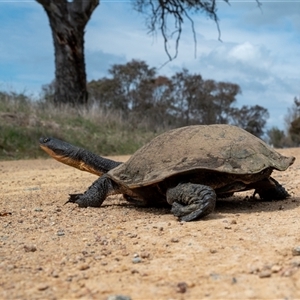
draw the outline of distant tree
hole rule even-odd
[[[243,108],[238,109],[238,108],[233,109],[232,116],[232,124],[239,126],[256,136],[258,137],[262,137],[264,133],[264,128],[267,120],[269,116],[268,110],[265,108],[258,105],[252,106],[247,106],[245,105],[241,107]]]
[[[172,82],[168,77],[164,76],[159,76],[155,78],[152,86],[151,97],[149,102],[153,104],[149,107],[147,111],[141,112],[150,116],[152,121],[153,120],[156,124],[159,123],[165,128],[168,127],[173,127],[177,126],[177,121],[174,115],[174,105],[172,95]]]
[[[106,110],[118,110],[127,113],[128,111],[128,107],[127,103],[128,101],[120,83],[117,79],[113,78],[108,78],[104,77],[104,78],[98,80],[94,80],[88,83],[88,90],[90,97],[90,102],[97,102],[102,109]]]
[[[236,102],[236,96],[242,92],[239,85],[233,83],[225,82],[216,82],[212,80],[206,80],[204,84],[203,96],[203,100],[198,102],[202,107],[202,114],[207,117],[203,119],[203,124],[222,124],[231,122],[231,117],[233,106]]]
[[[42,89],[41,96],[44,101],[50,103],[48,102],[54,103],[55,89],[55,82],[54,80],[49,84],[42,85]]]
[[[285,118],[286,123],[289,136],[291,140],[292,144],[292,146],[299,146],[300,144],[300,99],[296,97],[295,96],[294,101],[294,102],[291,108],[288,109],[288,112]]]
[[[235,84],[223,82],[216,82],[213,80],[204,80],[200,74],[190,74],[186,68],[182,72],[178,72],[171,78],[173,86],[173,103],[177,109],[185,125],[198,124],[228,123],[231,110],[231,106],[235,103],[237,94],[240,93],[240,87]]]
[[[203,84],[203,80],[201,75],[190,75],[187,69],[183,69],[182,71],[177,73],[171,77],[172,87],[171,91],[173,108],[173,113],[176,117],[180,119],[183,125],[188,125],[192,123],[195,118],[195,104],[197,100],[200,96],[200,90]]]
[[[118,83],[123,92],[124,95],[127,100],[127,107],[133,111],[139,110],[139,107],[145,106],[150,92],[151,87],[154,83],[156,72],[155,68],[151,68],[143,61],[137,60],[133,60],[124,65],[120,64],[113,65],[109,70],[109,73]]]
[[[103,78],[96,81],[92,81],[87,85],[92,99],[97,102],[104,108],[122,111],[123,116],[134,117],[138,120],[142,120],[146,118],[155,128],[158,123],[165,127],[175,127],[194,124],[221,124],[227,123],[234,124],[243,128],[257,136],[261,137],[264,133],[264,129],[268,115],[268,110],[260,106],[244,106],[241,108],[235,108],[236,96],[241,92],[240,87],[236,84],[225,82],[217,82],[213,80],[204,80],[200,74],[192,74],[186,69],[176,73],[170,78],[163,76],[157,76],[155,68],[150,68],[144,61],[133,60],[124,65],[113,65],[109,71],[111,78]]]
[[[273,127],[267,131],[268,141],[268,143],[276,148],[281,148],[285,146],[286,146],[286,136],[283,130],[281,130],[276,127]]]
[[[88,96],[86,86],[86,75],[84,53],[84,30],[86,25],[90,18],[92,13],[99,3],[99,0],[75,0],[71,1],[65,0],[35,0],[43,6],[47,14],[52,32],[55,54],[55,83],[54,103],[58,104],[63,103],[68,103],[74,105],[87,103]]]
[[[120,109],[124,111],[135,111],[145,109],[151,93],[152,86],[154,85],[156,72],[154,68],[150,68],[144,61],[133,60],[125,64],[114,64],[108,71],[112,78],[105,78],[95,81],[90,82],[88,86],[91,96],[100,101],[100,105],[104,108]]]

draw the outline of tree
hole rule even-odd
[[[88,96],[86,86],[86,76],[84,54],[84,29],[92,13],[99,3],[99,0],[73,0],[72,2],[65,0],[35,0],[43,6],[48,16],[53,38],[55,53],[55,83],[54,101],[56,104],[67,103],[74,105],[87,103]]]
[[[267,131],[268,139],[269,137],[268,143],[276,148],[281,148],[285,146],[286,142],[286,137],[284,131],[277,128],[277,127],[273,127]]]
[[[184,68],[181,72],[177,72],[176,74],[171,77],[172,87],[172,101],[174,110],[173,114],[175,114],[177,118],[181,119],[182,125],[190,125],[195,118],[195,109],[197,100],[201,95],[201,87],[203,84],[203,80],[201,75],[193,75],[189,74],[188,70]]]
[[[269,116],[268,110],[265,108],[258,105],[252,106],[248,106],[244,105],[241,109],[236,109],[238,108],[233,109],[232,115],[233,119],[232,120],[232,124],[239,126],[256,136],[258,137],[262,137],[264,133],[264,128],[267,120]]]
[[[103,78],[96,81],[92,81],[88,85],[90,95],[102,108],[117,110],[125,117],[129,117],[139,122],[146,119],[154,131],[157,126],[167,128],[196,124],[234,124],[243,128],[257,136],[262,136],[268,115],[268,110],[260,106],[244,106],[241,108],[234,107],[237,94],[241,93],[240,87],[236,84],[228,82],[217,82],[213,80],[204,80],[200,74],[192,74],[186,69],[176,73],[170,78],[163,76],[156,76],[156,68],[150,68],[144,61],[133,60],[124,65],[113,65],[109,71],[111,78]]]
[[[88,97],[86,82],[86,76],[84,54],[84,29],[94,10],[99,4],[99,0],[35,0],[43,6],[48,16],[52,33],[55,51],[55,86],[54,101],[56,104],[67,103],[74,105],[87,103]],[[170,61],[177,56],[179,42],[182,30],[182,24],[186,18],[191,22],[196,46],[196,36],[193,21],[189,14],[200,11],[205,13],[216,22],[219,31],[216,0],[133,0],[136,9],[141,12],[146,13],[150,12],[148,20],[148,24],[151,32],[155,32],[158,25],[164,40],[165,51]],[[176,41],[175,54],[173,56],[169,53],[168,46],[168,42],[174,35]],[[168,19],[174,17],[174,23],[175,29],[169,32]],[[230,0],[222,0],[228,3]],[[256,1],[260,7],[260,2]]]
[[[133,60],[124,65],[118,64],[113,65],[108,71],[112,78],[105,78],[95,81],[93,81],[88,84],[88,88],[93,98],[100,102],[101,107],[111,109],[121,109],[126,113],[129,111],[141,111],[147,108],[149,104],[149,99],[155,82],[156,68],[150,68],[144,61],[134,60]]]
[[[299,146],[300,144],[300,98],[294,97],[294,102],[291,108],[288,109],[288,112],[286,116],[285,115],[285,120],[289,137],[291,142],[292,146]]]
[[[240,92],[240,88],[237,84],[222,82],[217,82],[213,80],[204,80],[200,74],[189,74],[188,69],[183,69],[183,71],[177,73],[171,78],[172,82],[173,104],[176,108],[178,114],[184,123],[184,125],[197,124],[215,124],[228,123],[231,110],[231,106],[236,102],[235,96]]]

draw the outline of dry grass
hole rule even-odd
[[[95,104],[85,107],[74,108],[67,105],[57,107],[50,103],[46,103],[38,100],[35,101],[22,94],[12,94],[0,93],[0,160],[27,158],[34,158],[45,155],[40,149],[38,141],[41,136],[53,136],[85,148],[102,155],[132,154],[137,149],[165,129],[159,127],[159,125],[152,127],[145,117],[141,120],[133,116],[124,115],[120,112],[104,111]]]

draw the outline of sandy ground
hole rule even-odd
[[[83,192],[97,177],[92,174],[81,172],[50,159],[0,162],[0,226],[0,299],[106,299],[111,295],[126,295],[132,299],[300,299],[300,248],[300,220],[300,149],[284,149],[282,153],[298,157],[295,163],[287,172],[275,172],[274,177],[284,185],[292,196],[289,200],[277,202],[262,202],[245,198],[245,193],[227,200],[218,202],[215,212],[202,220],[188,223],[180,222],[165,208],[137,208],[123,200],[121,196],[114,196],[106,200],[101,208],[80,209],[73,204],[64,205],[69,193]],[[120,161],[128,158],[119,156]]]

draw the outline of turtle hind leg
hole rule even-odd
[[[178,217],[183,221],[190,221],[198,218],[203,217],[211,213],[214,209],[216,201],[216,194],[214,190],[208,186],[198,184],[188,183],[182,183],[174,187],[168,189],[166,195],[168,203],[172,205],[171,211],[174,215]]]
[[[271,177],[270,177],[266,179],[262,181],[261,180],[260,186],[256,188],[254,193],[253,196],[255,196],[255,194],[259,194],[259,195],[261,199],[266,201],[277,200],[283,200],[289,197],[290,197],[290,195],[282,185],[273,178]]]
[[[89,187],[87,191],[82,194],[70,194],[70,196],[67,202],[65,203],[74,203],[78,204],[79,207],[100,207],[103,202],[106,198],[107,196],[115,194],[118,194],[119,192],[118,186],[109,178],[105,175],[103,175],[103,176],[99,178]]]

